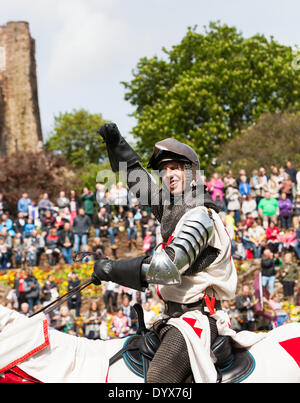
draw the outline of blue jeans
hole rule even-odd
[[[298,259],[300,259],[300,241],[298,240],[296,244],[295,249]]]
[[[62,254],[64,259],[67,264],[73,264],[72,255],[72,247],[67,247],[69,248],[63,247],[61,248]]]
[[[232,238],[231,243],[232,256],[236,251],[236,246],[234,241]]]
[[[248,240],[243,239],[243,244],[246,250],[247,249],[253,249],[253,254],[255,259],[257,259],[261,257],[261,251],[262,247],[261,246],[257,246],[252,242]]]
[[[275,280],[275,276],[262,276],[262,286],[265,287],[268,285],[268,290],[270,294],[274,292]]]
[[[128,240],[131,240],[132,238],[135,239],[137,238],[137,231],[135,227],[131,227],[133,228],[127,228]]]
[[[111,228],[105,229],[107,230],[102,230],[98,228],[96,228],[95,231],[95,237],[97,238],[101,236],[101,234],[103,234],[104,232],[104,234],[108,233],[110,240],[111,245],[115,244],[114,233],[114,232]]]
[[[3,270],[7,269],[8,261],[8,253],[3,253],[0,259],[0,269]]]
[[[41,302],[39,298],[37,297],[31,298],[33,297],[27,297],[26,299],[29,305],[29,312],[33,312],[34,305],[35,306],[41,305]]]
[[[239,221],[240,223],[240,210],[234,210],[234,217],[235,223],[236,225]]]
[[[253,247],[254,257],[255,259],[259,259],[261,257],[261,253],[262,247],[260,246],[255,246],[255,243]]]
[[[33,251],[35,252],[28,252],[27,257],[29,266],[36,266],[37,264],[37,252]]]
[[[80,234],[74,234],[74,253],[78,253],[80,250],[80,244],[82,250],[84,246],[87,245],[88,241],[88,234],[78,235]]]
[[[280,216],[281,221],[281,225],[283,229],[289,229],[291,226],[292,220],[292,216],[290,215],[286,216]]]

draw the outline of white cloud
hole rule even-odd
[[[126,45],[130,37],[130,33],[125,23],[118,20],[110,15],[107,3],[102,7],[103,2],[87,2],[84,0],[66,0],[60,2],[57,7],[57,17],[61,24],[60,29],[53,35],[49,60],[50,60],[48,74],[49,81],[58,86],[67,85],[90,75],[101,74],[108,72],[114,64],[119,64],[126,53],[127,46]],[[110,0],[112,8],[115,2]]]

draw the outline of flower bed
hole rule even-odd
[[[47,267],[48,268],[33,267],[33,273],[42,288],[47,279],[48,275],[52,275],[54,280],[57,284],[59,289],[60,294],[64,294],[67,290],[69,277],[71,272],[75,272],[78,276],[79,280],[82,281],[86,280],[92,276],[93,270],[94,262],[90,262],[83,264],[65,265],[61,265],[55,268]],[[6,286],[13,288],[14,284],[14,280],[16,275],[20,270],[15,269],[0,272],[0,283]],[[82,296],[90,297],[97,296],[101,295],[101,288],[92,284],[82,291]]]
[[[249,269],[251,267],[249,261],[244,261],[234,260],[235,265],[237,272],[238,276],[240,274],[246,273]]]
[[[300,306],[295,306],[294,304],[290,304],[286,302],[284,302],[283,305],[283,310],[286,311],[289,316],[290,321],[295,322],[300,322]]]

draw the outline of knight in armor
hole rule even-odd
[[[112,170],[117,173],[121,165],[127,167],[127,185],[132,189],[136,186],[138,177],[139,192],[136,196],[143,201],[139,204],[148,204],[160,225],[163,243],[156,248],[153,256],[143,256],[115,261],[104,259],[96,261],[93,275],[94,283],[99,284],[103,281],[112,281],[124,286],[142,291],[150,284],[157,284],[158,293],[165,302],[165,319],[157,323],[153,329],[160,339],[160,343],[147,372],[147,383],[184,383],[192,374],[185,339],[177,328],[168,324],[168,318],[180,316],[189,311],[199,310],[208,316],[211,332],[211,346],[218,335],[216,321],[210,316],[211,312],[207,307],[207,298],[214,303],[214,308],[221,309],[221,300],[229,300],[235,297],[237,281],[236,271],[231,254],[231,241],[218,214],[218,210],[201,180],[199,175],[200,163],[197,155],[191,147],[172,138],[165,139],[156,144],[147,168],[160,172],[162,185],[156,184],[153,177],[140,164],[141,159],[121,135],[116,125],[110,122],[100,128],[99,132],[106,144]]]

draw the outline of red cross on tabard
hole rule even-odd
[[[300,367],[300,337],[296,337],[298,338],[294,338],[283,341],[284,342],[279,342],[280,346],[285,349],[288,354],[295,360],[299,367]]]
[[[185,317],[181,318],[192,327],[192,328],[200,339],[203,329],[199,328],[200,327],[195,327],[195,325],[197,321],[196,319],[189,318]]]

